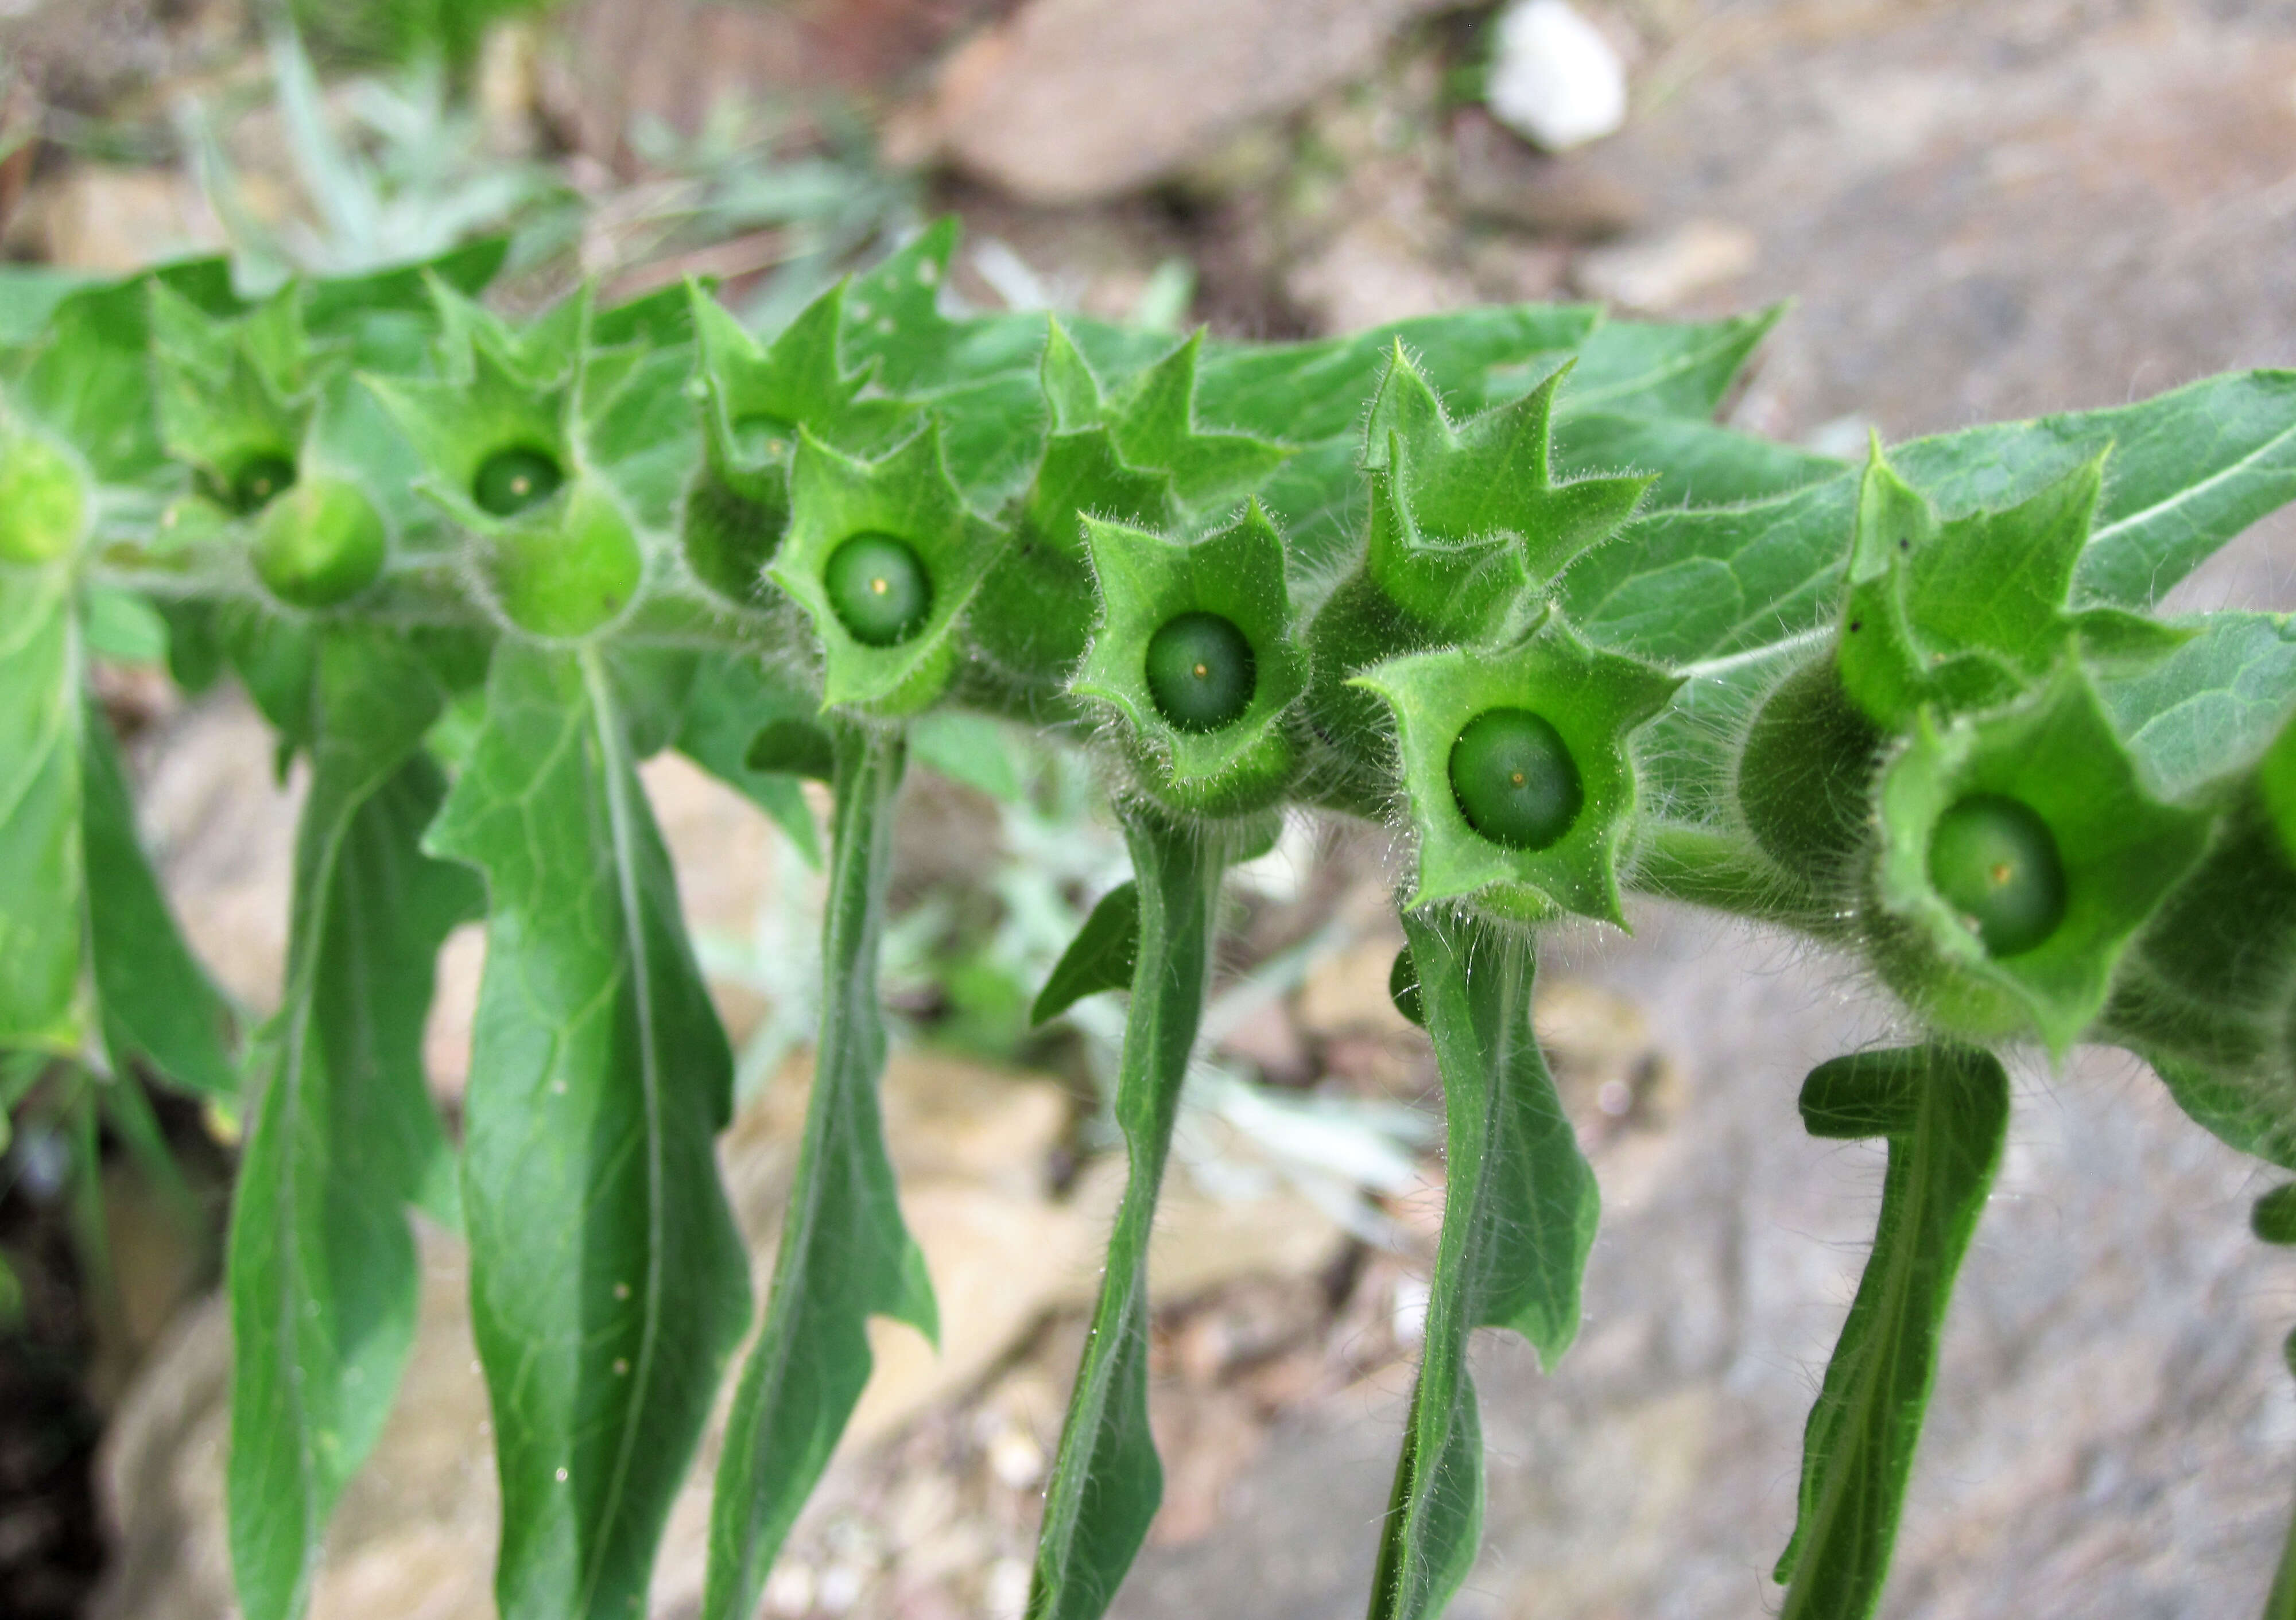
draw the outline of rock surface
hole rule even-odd
[[[967,173],[1034,203],[1067,204],[1109,197],[1143,186],[1205,155],[1242,124],[1291,111],[1329,86],[1365,72],[1399,24],[1431,7],[1431,0],[1029,0],[1008,22],[967,43],[943,67],[914,143],[946,155]]]

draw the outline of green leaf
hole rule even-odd
[[[1402,920],[1445,1092],[1447,1171],[1442,1229],[1431,1281],[1421,1366],[1382,1536],[1369,1610],[1372,1620],[1434,1620],[1475,1562],[1484,1501],[1479,1419],[1466,1353],[1473,1328],[1507,1327],[1529,1340],[1550,1371],[1577,1336],[1581,1280],[1599,1217],[1599,1194],[1534,1036],[1529,1015],[1534,959],[1528,936],[1446,907],[1405,911]]]
[[[1764,499],[1839,478],[1845,469],[1838,460],[1688,418],[1571,411],[1566,391],[1554,432],[1554,464],[1562,472],[1580,477],[1624,470],[1657,474],[1646,501],[1652,508],[1693,505],[1711,507]]]
[[[1926,1046],[1863,1053],[1833,1060],[1812,1071],[1801,1092],[1800,1109],[1812,1135],[1834,1140],[1887,1137],[1888,1161],[1874,1247],[1807,1426],[1797,1526],[1772,1578],[1791,1584],[1782,1613],[1792,1620],[1866,1620],[1879,1604],[1934,1372],[1953,1281],[1985,1203],[2001,1155],[2009,1114],[2008,1076],[1992,1053],[1964,1047]]]
[[[298,832],[288,977],[282,1010],[261,1035],[251,1067],[252,1118],[235,1193],[228,1249],[234,1348],[228,1493],[232,1553],[239,1600],[251,1620],[287,1620],[306,1611],[319,1569],[327,1518],[379,1436],[413,1341],[421,1278],[405,1208],[446,1183],[450,1151],[425,1084],[421,1049],[437,953],[449,930],[478,912],[479,889],[467,871],[424,857],[419,840],[446,794],[441,773],[418,750],[443,696],[422,661],[389,639],[332,635],[321,653],[313,780]]]
[[[80,651],[73,619],[70,566],[61,562],[37,567],[0,564],[0,892],[8,897],[0,912],[0,1046],[27,1045],[67,1053],[82,1035],[78,999],[82,945],[83,815],[81,803]]]
[[[1148,1415],[1149,1313],[1146,1262],[1157,1197],[1207,990],[1226,849],[1144,807],[1123,815],[1136,874],[1128,912],[1136,921],[1137,950],[1114,1108],[1127,1142],[1128,1179],[1109,1244],[1100,1289],[1049,1484],[1027,1614],[1030,1620],[1097,1620],[1106,1610],[1147,1534],[1160,1500],[1162,1478]],[[1111,906],[1104,899],[1085,932]]]
[[[830,1458],[872,1370],[865,1325],[872,1315],[890,1315],[937,1340],[939,1319],[922,1256],[902,1223],[876,1092],[885,1061],[885,1035],[876,984],[891,847],[893,803],[904,769],[900,734],[832,720],[837,758],[829,892],[824,924],[822,1023],[796,1175],[759,1335],[742,1372],[717,1474],[712,1503],[703,1620],[749,1620],[782,1543]]]
[[[792,474],[793,512],[790,528],[768,570],[769,577],[804,609],[825,650],[824,702],[886,716],[915,713],[940,695],[955,668],[957,623],[1009,536],[968,508],[942,457],[938,423],[929,425],[874,462],[857,461],[801,431]],[[864,535],[887,536],[913,552],[929,586],[929,606],[920,624],[890,645],[857,640],[832,601],[824,571],[844,543]]]
[[[2207,379],[2135,405],[1969,430],[1900,446],[1892,454],[1904,475],[1948,514],[2010,503],[2112,446],[2110,473],[2075,580],[2075,600],[2144,610],[2248,524],[2296,497],[2296,372],[2251,372]]]
[[[1284,718],[1307,687],[1308,664],[1292,622],[1281,539],[1255,500],[1232,524],[1191,543],[1087,518],[1086,536],[1102,612],[1084,662],[1071,684],[1075,694],[1103,702],[1120,716],[1144,790],[1177,808],[1212,814],[1246,814],[1273,804],[1295,766],[1298,753]],[[1214,615],[1240,634],[1251,667],[1249,699],[1234,717],[1209,729],[1185,728],[1168,716],[1152,685],[1145,660],[1152,638],[1184,615]]]
[[[752,743],[763,728],[792,721],[808,724],[816,706],[811,697],[782,672],[754,658],[732,653],[706,653],[698,658],[676,740],[677,749],[758,806],[788,836],[808,865],[817,869],[822,860],[813,813],[794,775],[809,773],[762,767],[753,757]]]
[[[1787,311],[1784,305],[1711,323],[1674,323],[1610,319],[1595,328],[1578,348],[1578,364],[1564,390],[1560,409],[1571,415],[1600,411],[1704,422],[1714,417],[1753,351]]]
[[[2296,719],[2292,719],[2267,751],[2259,768],[2259,783],[2267,811],[2279,832],[2284,850],[2292,860],[2296,860]]]
[[[108,1052],[116,1071],[135,1061],[146,1062],[176,1084],[217,1100],[234,1099],[241,1092],[239,1074],[224,1042],[232,1020],[224,999],[190,951],[150,865],[135,825],[134,809],[109,726],[93,705],[84,712],[82,835],[86,862],[86,926],[90,965]]]
[[[1140,896],[1136,882],[1128,880],[1103,895],[1054,967],[1033,1005],[1030,1017],[1031,1026],[1042,1025],[1087,996],[1131,985],[1141,938]]]
[[[2100,696],[2150,788],[2163,798],[2185,798],[2207,783],[2253,767],[2263,758],[2296,757],[2296,751],[2274,749],[2274,739],[2296,714],[2296,623],[2287,616],[2220,612],[2171,621],[2189,639],[2151,667],[2133,674],[2109,675],[2099,682]],[[2268,784],[2274,765],[2262,766]]]
[[[1874,878],[1873,944],[1876,965],[1888,981],[1941,1028],[1984,1039],[2031,1030],[2056,1053],[2067,1050],[2103,1008],[2114,971],[2131,938],[2202,852],[2210,827],[2207,814],[2164,804],[2145,790],[2085,675],[2068,664],[2051,684],[2016,706],[1939,726],[1925,713],[1917,718],[1912,737],[1882,773],[1877,799],[1882,839]],[[1941,816],[1979,795],[2013,801],[2040,819],[2062,868],[2062,917],[2038,945],[1996,957],[1969,919],[1931,882],[1931,843]]]
[[[906,729],[913,761],[1005,803],[1018,803],[1026,796],[1021,769],[1002,724],[989,716],[943,708],[917,717]]]
[[[595,651],[549,652],[505,642],[495,653],[485,727],[429,839],[432,850],[482,868],[489,882],[488,938],[467,1094],[462,1190],[472,1247],[473,1325],[492,1399],[504,1527],[495,1589],[504,1620],[640,1612],[657,1542],[745,1313],[746,1261],[716,1173],[712,1140],[731,1115],[731,1056],[683,931],[673,874],[634,769],[628,701]]]
[[[1521,641],[1505,648],[1459,648],[1390,659],[1357,679],[1391,708],[1399,730],[1403,780],[1419,845],[1416,880],[1409,906],[1464,898],[1499,915],[1538,921],[1565,911],[1623,924],[1617,866],[1636,813],[1636,773],[1628,745],[1628,735],[1662,708],[1681,678],[1588,646],[1558,614],[1548,614]],[[1578,806],[1560,836],[1538,847],[1513,847],[1476,830],[1455,785],[1454,750],[1468,725],[1488,713],[1528,710],[1558,733],[1581,793]]]
[[[2153,910],[2120,964],[2098,1034],[2134,1051],[2153,1067],[2186,1115],[2236,1149],[2296,1169],[2296,1060],[2286,1035],[2296,1014],[2296,864],[2284,850],[2260,796],[2243,794],[2222,814],[2207,855]]]
[[[1896,470],[1946,518],[2013,505],[2112,446],[2110,470],[2072,588],[2073,603],[2142,610],[2250,523],[2296,495],[2296,373],[2259,372],[2208,380],[2131,406],[1964,430],[1898,446],[1890,454]],[[1783,637],[1815,630],[1831,617],[1856,511],[1857,479],[1849,474],[1745,505],[1645,512],[1616,542],[1588,552],[1564,578],[1562,604],[1594,641],[1673,665],[1735,655]]]

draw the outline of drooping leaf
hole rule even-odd
[[[150,864],[135,827],[134,810],[109,726],[94,705],[85,711],[82,839],[86,859],[87,951],[106,1046],[115,1069],[132,1061],[145,1061],[173,1084],[221,1100],[235,1098],[240,1090],[239,1074],[225,1045],[231,1018],[222,996],[188,948]]]
[[[1888,1163],[1874,1247],[1807,1426],[1797,1528],[1772,1575],[1790,1586],[1782,1613],[1792,1620],[1866,1620],[1879,1604],[1935,1369],[1953,1280],[1982,1210],[2005,1141],[2009,1113],[2008,1079],[1997,1059],[1977,1049],[1935,1045],[1857,1054],[1822,1065],[1807,1078],[1800,1101],[1810,1133],[1826,1139],[1888,1138]]]
[[[902,1223],[876,1092],[885,1059],[885,1035],[876,984],[891,843],[893,802],[904,769],[900,734],[832,720],[836,757],[835,804],[823,950],[824,994],[814,1076],[797,1170],[760,1332],[742,1372],[714,1485],[703,1620],[749,1620],[777,1552],[829,1460],[872,1370],[866,1323],[871,1315],[889,1315],[936,1339],[939,1317],[921,1254]]]
[[[1404,927],[1444,1088],[1447,1125],[1445,1206],[1416,1382],[1368,1607],[1371,1620],[1435,1620],[1473,1565],[1480,1538],[1484,1492],[1479,1419],[1466,1353],[1473,1328],[1508,1327],[1529,1340],[1550,1371],[1578,1331],[1581,1279],[1599,1217],[1599,1195],[1530,1027],[1532,953],[1527,936],[1441,906],[1403,913]]]
[[[228,1499],[233,1561],[240,1602],[252,1620],[290,1620],[306,1611],[318,1572],[327,1518],[383,1427],[413,1339],[420,1277],[406,1208],[451,1188],[450,1152],[425,1084],[421,1049],[438,950],[450,929],[477,912],[478,890],[468,871],[423,856],[419,840],[444,797],[444,780],[419,747],[443,695],[422,660],[391,640],[339,633],[324,646],[315,701],[313,778],[298,834],[288,974],[282,1010],[259,1037],[252,1067],[250,1125],[236,1188],[228,1250],[234,1349]]]
[[[37,567],[0,564],[0,1046],[37,1046],[61,1052],[71,1051],[81,1034],[78,995],[82,953],[83,822],[81,802],[80,654],[72,615],[70,564],[61,561]]]
[[[1224,860],[1198,830],[1144,809],[1124,817],[1136,879],[1119,893],[1130,893],[1137,949],[1114,1109],[1127,1143],[1128,1177],[1107,1251],[1103,1280],[1049,1484],[1027,1614],[1030,1620],[1099,1620],[1148,1533],[1160,1500],[1162,1477],[1148,1421],[1148,1251],[1157,1197],[1206,992]],[[1089,935],[1111,903],[1104,899],[1085,930]]]
[[[1042,1025],[1087,996],[1132,985],[1141,935],[1139,892],[1136,881],[1127,880],[1103,896],[1053,969],[1031,1009],[1030,1024]]]
[[[310,1604],[329,1516],[384,1426],[414,1337],[420,1278],[406,1208],[450,1190],[450,1154],[422,1076],[422,1031],[439,945],[479,902],[470,874],[422,855],[419,839],[447,790],[437,768],[415,752],[437,696],[412,659],[340,641],[328,648],[312,789],[296,843],[296,890],[285,1005],[259,1039],[252,1071],[252,1117],[232,1212],[232,1562],[242,1606],[254,1620],[291,1620]]]
[[[597,650],[554,651],[505,642],[495,653],[483,731],[428,840],[431,850],[481,867],[488,881],[488,937],[465,1109],[462,1190],[472,1248],[473,1324],[492,1401],[504,1525],[495,1590],[505,1620],[632,1613],[642,1604],[656,1545],[744,1315],[747,1264],[716,1171],[711,1141],[731,1115],[731,1056],[683,930],[673,874],[633,767],[630,704]]]

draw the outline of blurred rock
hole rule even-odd
[[[1563,151],[1614,133],[1624,125],[1628,105],[1626,65],[1609,39],[1563,0],[1517,0],[1499,18],[1485,89],[1485,102],[1496,119],[1550,151]]]
[[[1594,250],[1580,257],[1573,272],[1580,291],[1630,310],[1657,314],[1676,310],[1697,295],[1739,280],[1753,269],[1759,258],[1759,241],[1750,229],[1717,219],[1694,219],[1662,235]]]
[[[1064,205],[1110,197],[1153,182],[1211,154],[1242,125],[1292,111],[1325,88],[1366,71],[1398,26],[1436,0],[1167,0],[1152,6],[1128,0],[1029,0],[1011,20],[965,45],[944,64],[929,102],[904,132],[907,154],[944,156],[967,173],[1032,202]]]
[[[814,104],[825,94],[872,100],[898,90],[957,32],[1004,9],[1009,0],[796,0],[768,5],[740,0],[584,0],[553,22],[539,66],[540,96],[547,123],[583,153],[618,165],[629,165],[628,134],[635,119],[652,119],[688,134],[695,133],[713,105],[730,101]]]
[[[1453,197],[1464,215],[1519,226],[1542,234],[1576,241],[1603,241],[1633,228],[1643,218],[1643,200],[1630,188],[1578,158],[1548,156],[1534,151],[1487,114],[1470,109],[1453,120]]]
[[[873,1322],[873,1373],[840,1455],[856,1460],[985,1377],[1050,1313],[1087,1310],[1098,1289],[1100,1253],[1125,1176],[1120,1155],[1095,1160],[1064,1200],[1049,1190],[1046,1162],[1065,1134],[1071,1105],[1057,1085],[935,1056],[900,1052],[887,1071],[885,1109],[906,1221],[925,1254],[940,1308],[939,1354],[906,1327]],[[471,1339],[465,1253],[458,1241],[425,1227],[422,1322],[400,1397],[372,1460],[344,1496],[311,1612],[315,1620],[419,1614],[443,1620],[489,1616],[496,1501],[486,1390]],[[231,1614],[220,1477],[227,1436],[228,1319],[224,1301],[213,1298],[193,1312],[133,1388],[106,1443],[102,1488],[119,1551],[95,1620],[220,1620]],[[1244,1201],[1215,1201],[1176,1171],[1167,1186],[1149,1262],[1160,1302],[1183,1300],[1255,1275],[1305,1276],[1328,1266],[1346,1240],[1330,1219],[1288,1193]],[[800,1070],[779,1076],[738,1117],[721,1142],[722,1169],[763,1298],[803,1110],[806,1076]],[[710,1483],[733,1381],[729,1377],[693,1474],[674,1505],[653,1587],[655,1613],[688,1614],[701,1595]],[[1032,1492],[1059,1421],[1056,1398],[1019,1402],[1053,1427],[1039,1436],[1032,1420],[988,1448],[985,1463],[1009,1491]],[[1038,1454],[1029,1480],[1015,1485],[1023,1441]],[[846,1582],[874,1580],[875,1560],[864,1559]]]
[[[73,163],[53,179],[35,183],[10,233],[38,257],[56,266],[121,274],[160,259],[216,250],[224,245],[224,235],[194,184],[172,170],[129,168],[94,163]]]

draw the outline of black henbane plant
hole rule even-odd
[[[414,1330],[414,1207],[466,1235],[504,1498],[498,1601],[517,1620],[641,1613],[656,1543],[717,1390],[736,1379],[714,1500],[705,1616],[744,1620],[868,1378],[867,1319],[938,1324],[881,1134],[877,959],[907,724],[942,704],[1046,727],[1101,758],[1136,877],[1103,900],[1038,999],[1039,1018],[1108,988],[1130,991],[1116,1109],[1131,1171],[1046,1503],[1030,1614],[1080,1620],[1103,1613],[1154,1518],[1161,1480],[1147,1421],[1148,1235],[1213,954],[1222,878],[1297,806],[1389,820],[1414,850],[1393,993],[1431,1036],[1447,1100],[1449,1171],[1424,1348],[1369,1603],[1374,1618],[1439,1615],[1476,1558],[1483,1480],[1467,1341],[1484,1325],[1520,1331],[1550,1365],[1571,1343],[1599,1200],[1529,1021],[1540,925],[1570,914],[1622,925],[1637,893],[1796,929],[1861,959],[1903,999],[1921,1042],[1822,1065],[1801,1092],[1809,1130],[1889,1144],[1874,1255],[1809,1420],[1798,1527],[1775,1569],[1792,1616],[1866,1616],[1879,1601],[1956,1270],[1981,1212],[2011,1109],[2001,1049],[2109,1041],[2150,1061],[2191,1115],[2234,1146],[2296,1171],[2296,628],[2267,613],[2156,617],[2161,594],[2296,487],[2296,375],[2226,376],[2131,406],[1878,446],[1858,469],[1720,429],[1713,413],[1770,319],[1641,325],[1564,307],[1479,310],[1302,346],[1168,340],[1095,323],[946,315],[944,225],[758,343],[696,286],[602,310],[585,295],[517,326],[473,301],[498,254],[240,300],[210,263],[75,292],[0,364],[0,1045],[135,1085],[144,1073],[234,1102],[247,1135],[229,1241],[236,1358],[229,1493],[234,1565],[250,1620],[288,1620],[308,1604],[331,1510],[377,1436]],[[815,847],[797,777],[832,785],[823,1020],[792,1199],[767,1297],[754,1303],[711,1151],[731,1107],[728,1047],[702,988],[636,764],[680,749]],[[155,607],[186,685],[234,672],[310,771],[283,1010],[239,1046],[144,866],[89,666],[125,598]],[[420,1035],[440,941],[475,915],[490,937],[461,1142],[440,1127],[420,1073]],[[2258,1231],[2296,1236],[2279,1193]]]

